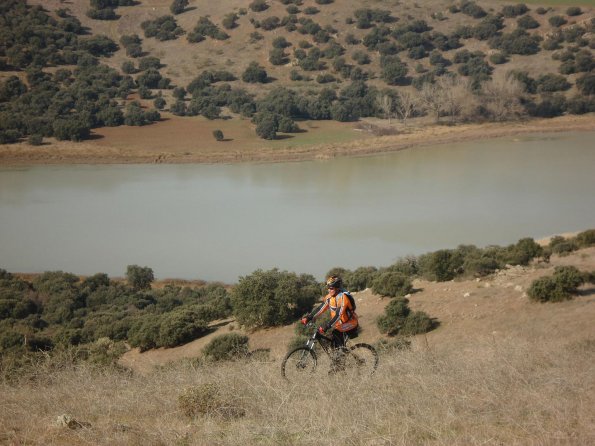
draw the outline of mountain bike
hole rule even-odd
[[[315,331],[309,338],[304,346],[298,347],[286,354],[281,366],[281,374],[287,381],[294,381],[300,379],[308,379],[314,375],[319,361],[315,348],[317,343],[330,361],[329,374],[340,372],[353,373],[362,377],[372,375],[378,366],[378,355],[374,347],[365,343],[360,343],[350,346],[348,336],[344,345],[334,348],[332,339]],[[307,326],[313,326],[310,322]]]

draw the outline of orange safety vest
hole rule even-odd
[[[358,326],[358,317],[352,307],[350,299],[345,294],[342,290],[337,296],[326,295],[323,303],[315,312],[312,317],[316,318],[326,310],[330,310],[331,319],[329,323],[329,328],[333,328],[342,332],[350,331]]]

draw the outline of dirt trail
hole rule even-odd
[[[551,274],[556,265],[574,265],[584,271],[595,271],[595,247],[581,250],[565,257],[553,256],[550,263],[508,268],[482,279],[444,282],[432,282],[417,280],[413,283],[416,290],[409,298],[411,310],[422,310],[440,322],[439,327],[426,335],[416,337],[413,344],[419,348],[446,349],[454,348],[462,350],[486,339],[512,338],[522,340],[553,339],[571,343],[587,339],[595,341],[595,286],[591,285],[582,288],[579,296],[570,301],[552,304],[540,304],[530,301],[525,292],[535,278]],[[148,373],[154,366],[188,357],[200,357],[202,348],[216,336],[233,331],[243,333],[231,319],[219,322],[217,329],[213,333],[180,347],[152,350],[142,353],[135,349],[128,352],[121,359],[122,364],[140,373]],[[390,300],[373,294],[369,289],[355,294],[362,331],[359,341],[374,343],[382,337],[376,327],[375,320]],[[293,325],[280,328],[261,330],[249,334],[251,349],[270,348],[272,357],[277,360],[281,358],[294,334]]]

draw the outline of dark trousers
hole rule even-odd
[[[342,332],[337,330],[332,330],[332,340],[334,348],[339,348],[344,347],[348,339],[352,339],[357,337],[358,328],[357,327],[353,329],[346,332]]]

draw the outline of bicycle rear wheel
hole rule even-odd
[[[298,347],[287,354],[282,363],[281,368],[281,375],[287,380],[291,382],[296,382],[303,379],[310,379],[316,369],[317,363],[316,354],[311,350],[305,347]]]
[[[350,371],[350,373],[354,372],[360,376],[368,376],[373,374],[377,368],[379,359],[376,350],[370,344],[360,343],[353,346],[348,350],[348,354],[345,355],[345,368]]]

